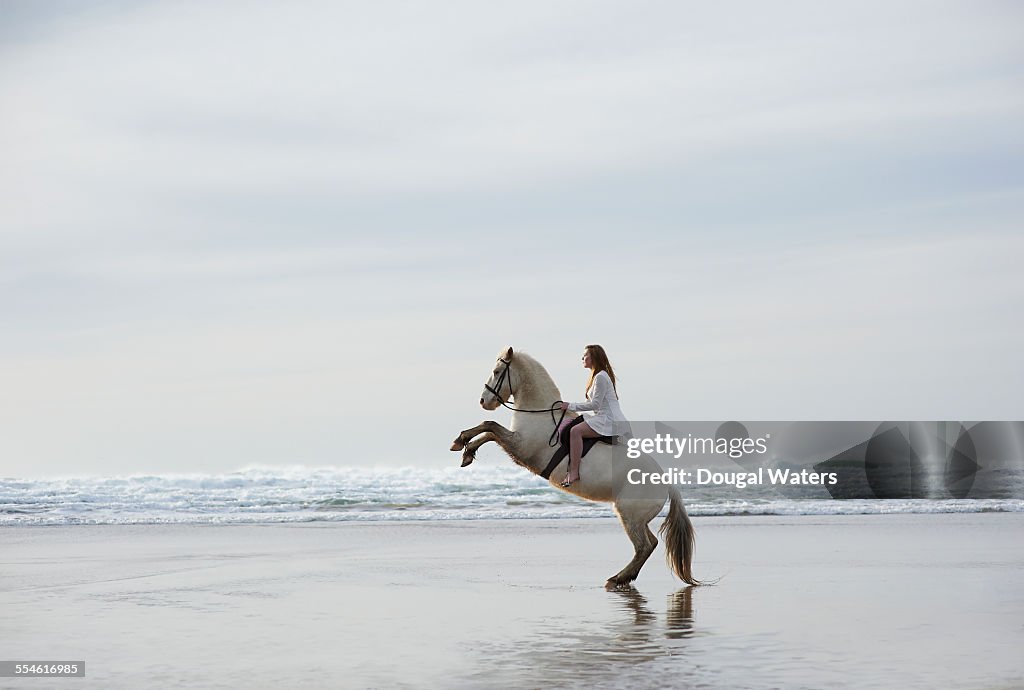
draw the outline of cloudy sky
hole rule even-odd
[[[1021,419],[1024,339],[1024,8],[1013,2],[684,3],[106,2],[2,0],[0,18],[0,476],[226,471],[253,465],[446,465],[459,462],[446,448],[458,431],[490,417],[476,404],[497,350],[511,343],[546,363],[568,400],[582,397],[581,347],[604,343],[619,374],[623,410],[635,419]]]

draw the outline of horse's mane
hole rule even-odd
[[[513,362],[524,371],[525,375],[521,380],[521,385],[535,392],[541,391],[549,386],[558,397],[558,388],[549,374],[542,364],[532,356],[525,352],[516,350],[513,355]]]

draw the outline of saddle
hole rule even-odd
[[[546,467],[540,474],[541,478],[548,479],[556,467],[568,456],[570,442],[569,438],[570,428],[566,427],[559,436],[560,444]],[[590,438],[584,438],[583,441],[581,458],[586,456],[590,449],[597,443],[605,443],[611,445],[615,445],[618,440],[618,436],[601,436]]]

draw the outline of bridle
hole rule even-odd
[[[504,364],[504,368],[500,374],[494,388],[485,383],[484,387],[489,392],[506,408],[515,412],[534,413],[540,413],[549,412],[553,423],[555,427],[548,441],[549,447],[555,447],[559,444],[558,430],[568,410],[561,410],[561,415],[556,421],[554,412],[559,409],[563,401],[559,400],[555,401],[550,408],[534,409],[517,408],[510,405],[503,399],[500,392],[503,386],[507,384],[509,398],[513,395],[512,390],[510,369],[511,361],[501,357],[497,360]]]

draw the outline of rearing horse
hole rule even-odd
[[[636,579],[642,567],[656,548],[658,540],[647,525],[661,512],[666,500],[670,501],[669,513],[659,532],[665,538],[668,564],[682,580],[691,585],[703,584],[692,577],[691,564],[694,547],[694,529],[686,511],[678,488],[673,485],[645,485],[637,488],[624,481],[627,469],[638,468],[645,472],[659,473],[663,470],[653,459],[645,455],[625,467],[623,462],[614,460],[614,448],[599,442],[586,455],[580,479],[565,490],[585,499],[611,503],[635,549],[635,556],[620,572],[608,579],[610,585],[624,585]],[[485,443],[494,441],[518,464],[539,475],[543,472],[552,456],[553,450],[548,443],[557,420],[548,411],[560,398],[559,390],[543,366],[529,355],[509,348],[499,355],[479,401],[484,410],[492,411],[514,399],[510,430],[493,421],[487,421],[461,432],[450,447],[452,451],[463,450],[462,467],[472,464],[478,449]],[[548,480],[557,488],[568,471],[568,457],[555,468]]]

